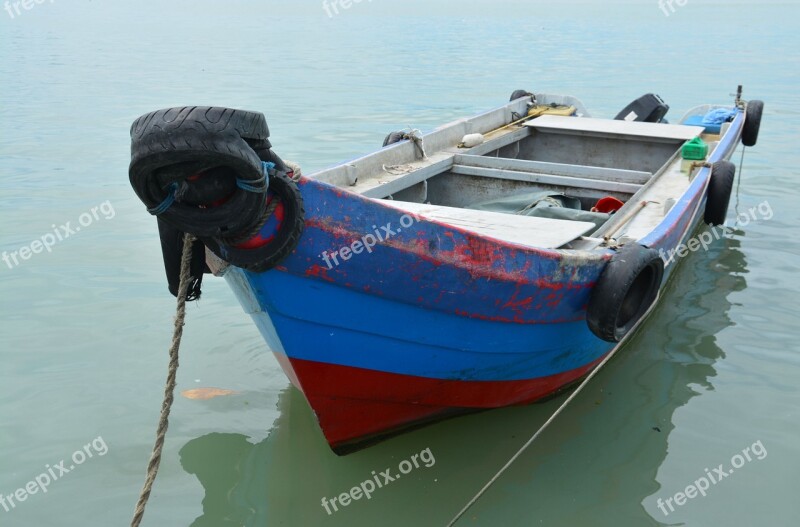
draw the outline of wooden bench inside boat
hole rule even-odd
[[[384,169],[380,176],[363,178],[364,174],[353,171],[354,191],[371,198],[393,198],[413,201],[402,193],[411,187],[436,178],[445,179],[456,176],[512,181],[520,185],[537,186],[567,192],[574,188],[579,197],[594,198],[607,194],[621,197],[634,195],[674,156],[683,142],[702,133],[702,127],[550,115],[543,115],[523,124],[518,130],[489,140],[469,150],[447,148],[405,165],[399,165],[399,173]]]
[[[653,174],[649,172],[564,163],[545,162],[521,159],[465,154],[456,154],[448,158],[433,163],[427,167],[398,176],[381,178],[359,192],[366,197],[385,198],[423,182],[439,176],[449,174],[497,179],[562,188],[585,189],[590,191],[633,195],[652,178]]]
[[[451,173],[473,176],[487,177],[536,183],[561,187],[571,187],[633,194],[653,176],[647,172],[597,167],[506,158],[469,155],[455,155],[454,164],[450,169]]]
[[[673,143],[677,141],[681,142],[695,138],[704,132],[704,127],[683,125],[588,118],[579,118],[550,115],[544,115],[523,124],[523,125],[541,132],[575,135],[585,135],[609,137],[625,137],[629,139],[639,138],[649,142],[662,142]]]
[[[385,200],[383,204],[423,217],[507,242],[533,247],[552,249],[560,247],[591,231],[596,230],[596,226],[590,222],[534,217],[426,204],[391,200]]]

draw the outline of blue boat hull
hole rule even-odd
[[[586,309],[592,289],[614,251],[607,249],[580,252],[539,249],[503,242],[431,220],[413,217],[379,202],[312,179],[299,182],[306,208],[306,228],[298,247],[278,268],[258,274],[232,267],[225,275],[295,386],[302,390],[318,417],[325,436],[335,450],[342,451],[357,443],[453,413],[532,402],[555,392],[582,378],[612,350],[614,345],[595,336],[586,325]],[[702,216],[710,169],[702,169],[664,220],[640,243],[668,254],[693,234]],[[744,117],[740,112],[709,162],[729,158],[737,145]],[[344,259],[330,257],[343,247],[351,247],[370,233],[377,243]],[[668,262],[666,277],[676,262]]]

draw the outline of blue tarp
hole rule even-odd
[[[736,114],[736,110],[725,108],[720,108],[709,111],[703,118],[702,123],[705,125],[720,125],[725,122],[731,121]]]
[[[581,210],[581,202],[576,198],[567,196],[563,194],[550,191],[535,191],[521,193],[472,204],[465,207],[467,209],[478,210],[556,219],[563,219],[575,221],[593,222],[598,228],[610,218],[610,214],[585,211]]]
[[[696,115],[687,118],[683,124],[695,126],[703,126],[706,132],[716,134],[720,133],[722,124],[731,120],[736,114],[736,110],[725,108],[719,108],[712,110],[702,116]]]

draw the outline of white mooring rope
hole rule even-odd
[[[629,336],[633,335],[639,326],[647,317],[658,302],[658,296],[646,313],[640,319],[627,335],[618,344],[595,368],[532,436],[509,460],[451,520],[446,527],[452,527],[485,493],[500,477],[549,426],[602,368],[606,364],[608,363],[623,345]]]

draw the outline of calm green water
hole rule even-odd
[[[6,498],[65,460],[66,474],[0,513],[0,526],[126,526],[141,485],[160,406],[174,304],[166,289],[155,225],[127,184],[128,128],[134,117],[156,108],[182,104],[216,104],[265,111],[277,152],[304,165],[306,173],[376,148],[388,131],[410,125],[425,129],[496,106],[517,88],[579,95],[593,114],[608,117],[641,93],[657,91],[670,103],[672,120],[696,103],[726,102],[738,83],[745,84],[745,96],[767,101],[759,145],[746,153],[742,178],[729,217],[767,200],[775,216],[738,227],[734,235],[684,259],[656,312],[642,330],[459,524],[474,526],[793,526],[800,514],[800,408],[797,290],[800,102],[797,89],[800,66],[797,4],[690,2],[666,17],[655,0],[634,3],[375,1],[357,3],[329,19],[319,2],[60,1],[37,4],[13,17],[0,11],[0,186],[2,194],[0,251],[41,250],[15,265],[0,262],[0,495]],[[205,401],[177,398],[161,469],[144,526],[443,526],[564,400],[488,412],[437,424],[342,459],[330,453],[302,397],[290,385],[223,281],[208,279],[203,301],[189,308],[178,388],[220,387],[240,393]],[[320,499],[330,499],[427,448],[435,461],[328,516]],[[752,460],[666,516],[657,505],[694,482],[747,448]],[[76,231],[47,250],[29,244],[59,232],[68,221]]]

